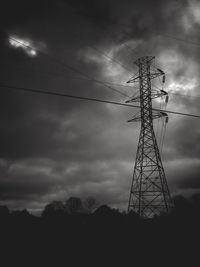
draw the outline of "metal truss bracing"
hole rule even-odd
[[[171,204],[171,199],[162,163],[153,127],[153,119],[157,117],[152,113],[152,99],[151,80],[163,74],[163,72],[159,70],[158,72],[151,72],[151,64],[155,57],[147,56],[138,59],[135,63],[139,68],[139,76],[133,81],[139,80],[140,94],[139,98],[140,102],[140,115],[132,119],[132,121],[138,121],[139,117],[141,121],[141,129],[137,151],[132,183],[128,207],[128,213],[132,210],[139,214],[141,217],[150,218],[156,215],[169,212]]]

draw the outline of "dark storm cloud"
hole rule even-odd
[[[54,9],[58,6],[53,3],[55,1],[48,1],[44,0],[38,1],[30,1],[20,0],[16,2],[14,2],[10,0],[6,0],[1,1],[1,10],[0,15],[1,13],[0,19],[1,23],[4,27],[9,25],[11,26],[15,26],[20,24],[24,25],[23,24],[28,21],[36,18],[39,16],[51,11],[56,10]]]
[[[30,199],[34,197],[38,197],[43,194],[49,191],[55,184],[52,176],[48,172],[49,169],[44,167],[40,162],[37,162],[37,167],[32,161],[32,165],[28,162],[5,162],[1,161],[1,174],[4,174],[3,179],[1,179],[0,195],[2,200],[8,200],[19,199],[23,200]]]
[[[195,158],[199,158],[200,153],[199,134],[200,134],[199,127],[195,119],[190,120],[188,119],[184,119],[187,120],[181,123],[181,119],[180,118],[180,123],[176,126],[174,126],[174,128],[171,133],[171,134],[174,138],[170,140],[167,141],[170,146],[175,148],[173,155],[178,158],[183,158],[187,157],[197,159]]]
[[[134,69],[133,62],[137,56],[146,53],[158,55],[159,63],[164,69],[168,68],[168,87],[174,82],[192,87],[190,79],[192,74],[196,83],[193,89],[194,93],[198,93],[199,78],[197,76],[199,66],[195,58],[199,51],[190,49],[183,43],[162,37],[158,34],[167,32],[173,35],[190,34],[186,33],[182,21],[183,16],[189,12],[189,1],[111,1],[89,1],[17,1],[10,11],[10,2],[6,1],[1,12],[1,29],[4,34],[1,38],[0,50],[1,60],[0,64],[1,70],[0,81],[12,85],[43,89],[52,91],[124,101],[125,97],[116,94],[107,88],[93,82],[84,80],[89,78],[112,82],[124,83],[131,77],[130,73],[95,50],[94,46],[124,64],[130,69]],[[123,208],[127,201],[138,137],[139,124],[126,124],[127,119],[131,117],[136,110],[121,109],[111,106],[85,102],[79,102],[56,97],[45,96],[2,90],[0,101],[0,118],[1,122],[0,133],[0,156],[2,161],[0,179],[0,197],[12,207],[28,207],[32,209],[40,208],[49,201],[57,199],[64,200],[71,195],[82,196],[93,195],[103,202]],[[166,144],[166,166],[172,188],[182,188],[184,183],[189,187],[198,187],[198,167],[192,165],[191,159],[198,160],[200,151],[198,144],[199,127],[197,122],[181,119],[175,119],[169,123]],[[23,39],[29,39],[43,52],[32,59],[21,50],[10,47],[7,38],[11,34]],[[191,100],[182,98],[177,101],[175,97],[170,96],[170,109],[179,108],[183,111],[199,113],[199,105],[193,105]],[[188,160],[187,172],[183,172],[187,165],[174,167],[172,163],[175,159]],[[127,49],[126,45],[132,46],[133,51]],[[191,63],[186,69],[185,62]],[[118,90],[126,90],[119,87]],[[192,36],[196,36],[193,31]]]
[[[200,175],[199,161],[197,166],[196,166],[192,164],[189,166],[188,170],[185,170],[185,169],[180,172],[179,175],[181,178],[181,179],[178,183],[177,181],[177,186],[184,189],[200,189]],[[193,166],[193,168],[190,167]]]
[[[190,193],[195,192],[199,192],[200,188],[200,179],[199,175],[200,169],[199,170],[200,163],[199,158],[195,159],[196,158],[190,158],[186,157],[183,159],[175,159],[171,162],[166,163],[168,178],[169,176],[169,185],[171,186],[172,194],[176,192],[180,192],[181,194],[182,190],[184,193],[188,191]],[[170,168],[168,168],[168,163],[170,166]]]

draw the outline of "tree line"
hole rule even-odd
[[[120,258],[122,259],[122,266],[130,266],[125,261],[128,255],[135,263],[138,259],[140,267],[143,260],[147,260],[147,264],[157,261],[157,257],[161,257],[165,261],[169,258],[169,265],[174,262],[174,257],[178,257],[178,261],[186,255],[189,255],[189,251],[195,252],[200,238],[200,194],[196,194],[189,198],[178,196],[174,197],[174,209],[168,214],[162,214],[150,220],[141,218],[134,212],[127,213],[98,202],[94,197],[89,197],[83,200],[77,197],[71,197],[65,201],[53,201],[45,206],[40,216],[35,216],[26,210],[16,210],[11,211],[4,205],[0,205],[0,230],[1,244],[3,244],[4,251],[8,251],[10,255],[17,252],[17,256],[21,259],[26,255],[29,255],[29,261],[37,260],[35,265],[40,266],[42,256],[44,260],[43,266],[47,266],[47,262],[52,263],[52,257],[55,256],[55,266],[63,266],[58,264],[59,259],[63,260],[67,266],[81,266],[79,265],[68,265],[71,260],[73,264],[77,261],[81,260],[87,267],[90,260],[93,267],[99,262],[105,267],[109,257],[111,261],[109,266],[118,265]],[[13,257],[8,256],[7,261]],[[191,261],[193,256],[189,256]]]
[[[113,208],[105,204],[101,204],[97,201],[95,197],[89,196],[83,200],[78,197],[71,197],[64,201],[55,200],[45,205],[44,208],[39,216],[35,216],[25,209],[21,210],[14,210],[10,211],[6,205],[0,205],[0,217],[9,217],[15,218],[19,217],[24,218],[28,217],[47,218],[54,218],[79,216],[92,217],[93,215],[106,216],[110,216],[110,217],[118,215],[118,216],[125,217],[130,215],[135,218],[139,219],[138,214],[132,211],[128,213],[124,211],[120,211],[119,209]],[[173,198],[174,207],[169,214],[161,214],[160,216],[156,216],[152,219],[158,219],[171,217],[176,216],[184,216],[185,218],[196,217],[200,216],[200,194],[195,194],[188,198],[181,195],[178,195]]]

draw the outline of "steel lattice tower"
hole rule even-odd
[[[128,82],[135,82],[139,81],[139,95],[126,102],[140,101],[140,114],[133,117],[130,121],[141,121],[141,128],[135,164],[128,207],[128,213],[132,210],[139,214],[142,217],[150,218],[161,213],[165,213],[169,212],[171,204],[171,199],[162,163],[161,158],[156,139],[153,126],[153,119],[164,116],[168,119],[167,114],[163,112],[156,112],[152,111],[152,99],[167,94],[164,90],[156,91],[151,89],[151,80],[159,76],[163,76],[163,82],[165,78],[164,73],[162,70],[154,68],[156,71],[152,71],[151,65],[155,57],[151,56],[145,56],[147,57],[142,57],[136,60],[135,63],[139,68],[139,75]]]

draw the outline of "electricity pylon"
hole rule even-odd
[[[164,84],[165,76],[163,71],[152,66],[152,61],[156,58],[152,56],[145,56],[136,60],[135,63],[139,68],[139,72],[138,76],[128,81],[129,82],[139,82],[139,95],[125,102],[140,102],[140,113],[135,115],[130,121],[141,121],[141,128],[133,176],[128,207],[128,213],[132,210],[139,214],[141,217],[148,218],[164,213],[168,213],[172,203],[160,155],[153,127],[153,119],[165,116],[167,121],[168,119],[166,112],[152,111],[152,99],[168,94],[163,90],[153,90],[151,87],[151,80],[159,76],[162,76]]]

